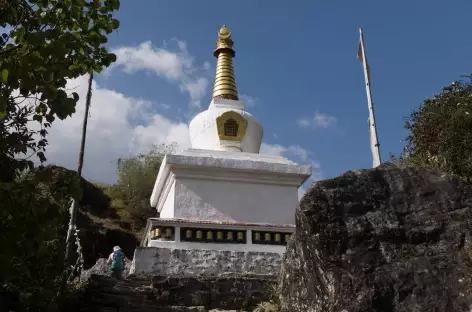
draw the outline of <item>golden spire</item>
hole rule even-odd
[[[235,55],[233,48],[234,43],[231,39],[231,32],[225,25],[219,30],[218,35],[217,46],[214,52],[214,56],[217,57],[217,61],[216,74],[213,92],[213,98],[220,98],[234,100],[238,100],[238,94],[235,82],[234,72],[232,63],[232,59]]]

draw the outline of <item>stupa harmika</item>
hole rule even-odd
[[[287,240],[294,231],[294,217],[298,199],[298,188],[311,176],[311,167],[297,164],[283,157],[259,154],[264,130],[255,118],[244,109],[244,103],[239,100],[235,80],[232,59],[235,55],[230,30],[224,25],[219,31],[214,55],[217,59],[216,74],[212,100],[208,109],[197,115],[188,126],[192,147],[180,153],[166,156],[159,170],[150,202],[160,214],[160,218],[148,219],[145,238],[136,250],[131,273],[152,275],[183,274],[211,275],[220,273],[277,274],[281,256],[285,251]]]

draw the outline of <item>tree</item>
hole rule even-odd
[[[106,191],[113,200],[112,204],[123,219],[130,219],[135,223],[135,228],[140,229],[146,224],[147,218],[156,216],[156,211],[150,208],[149,202],[157,175],[164,156],[175,152],[176,144],[162,144],[159,146],[153,146],[149,153],[127,158],[122,158],[118,160],[117,164],[118,182]]]
[[[107,35],[119,27],[119,21],[113,18],[113,12],[119,8],[119,0],[9,0],[0,2],[0,26],[8,30],[0,36],[0,181],[12,181],[22,170],[33,167],[33,162],[30,157],[20,158],[19,155],[36,154],[41,162],[47,160],[44,153],[47,145],[47,130],[56,118],[64,119],[73,114],[79,97],[75,92],[68,94],[66,88],[67,80],[81,76],[92,71],[99,72],[116,60],[116,56],[108,52],[104,45],[107,41]],[[38,123],[35,130],[27,122],[31,119]]]
[[[2,311],[56,311],[59,303],[56,294],[64,265],[64,239],[67,228],[67,222],[68,212],[65,208],[71,195],[78,193],[75,177],[54,182],[53,171],[48,168],[44,168],[27,174],[9,183],[4,183],[0,189],[0,226],[1,230],[0,241],[2,248],[0,255],[0,299]]]
[[[119,27],[119,21],[113,18],[113,12],[119,8],[119,0],[0,0],[0,27],[4,28],[0,38],[0,224],[2,231],[0,242],[2,248],[6,248],[0,256],[0,300],[2,307],[9,311],[54,311],[57,307],[57,291],[60,285],[59,280],[64,267],[64,245],[67,228],[68,200],[72,197],[79,200],[80,188],[72,187],[80,181],[76,174],[70,182],[63,181],[52,189],[48,185],[49,181],[45,175],[33,170],[23,176],[25,169],[34,169],[34,164],[31,156],[36,155],[42,163],[46,161],[47,131],[56,118],[64,119],[73,114],[79,97],[75,92],[70,93],[66,88],[67,80],[93,72],[99,72],[116,60],[116,56],[108,52],[104,45],[107,41],[107,35]]]
[[[455,174],[472,181],[472,75],[467,77],[466,81],[454,81],[450,86],[443,88],[442,92],[425,100],[422,106],[412,112],[405,124],[405,128],[409,131],[406,141],[406,146],[399,160],[427,167],[436,168],[449,173]]]

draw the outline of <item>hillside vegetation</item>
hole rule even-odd
[[[404,152],[398,158],[394,157],[394,161],[405,162],[429,168],[433,168],[456,175],[468,181],[472,181],[472,74],[461,81],[456,81],[444,88],[437,94],[424,100],[422,104],[409,115],[405,122],[405,127],[408,131],[408,135],[405,140]]]
[[[121,219],[129,223],[133,230],[139,232],[145,225],[148,218],[157,216],[156,210],[150,208],[149,202],[157,175],[164,156],[175,152],[176,144],[160,144],[162,145],[152,147],[148,153],[126,158],[120,158],[117,162],[117,170],[118,180],[116,184],[111,185],[101,184],[97,184],[110,199],[110,207],[113,208]]]
[[[158,216],[157,211],[149,206],[149,200],[161,162],[166,153],[172,153],[176,145],[166,145],[154,146],[148,153],[117,160],[117,167],[118,181],[111,185],[97,183],[93,184],[82,178],[80,186],[82,194],[79,204],[79,212],[77,223],[79,230],[79,237],[83,248],[84,268],[86,269],[94,265],[98,258],[107,257],[114,245],[120,245],[128,258],[132,259],[135,247],[139,244],[148,218]],[[71,181],[76,172],[60,167],[48,165],[47,169],[51,171],[53,176],[50,186],[55,188],[67,181]]]

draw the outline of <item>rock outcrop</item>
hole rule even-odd
[[[386,164],[374,169],[348,172],[336,178],[314,183],[302,199],[296,213],[296,232],[289,243],[283,262],[280,287],[282,311],[289,312],[401,312],[435,312],[470,311],[472,302],[472,269],[470,256],[472,221],[472,185],[452,176],[413,167],[401,168],[390,164]]]
[[[133,259],[134,251],[139,244],[138,240],[133,232],[120,226],[120,221],[116,219],[98,217],[82,209],[80,209],[78,214],[77,223],[80,230],[79,235],[83,249],[84,261],[84,267],[87,269],[94,265],[98,258],[107,258],[112,251],[115,245],[119,245],[123,250],[127,258]]]
[[[99,258],[101,259],[98,259],[94,266],[82,272],[80,277],[80,281],[84,282],[88,282],[92,275],[110,276],[110,266],[111,265],[107,264],[107,259],[103,258]],[[128,259],[125,259],[125,265],[123,273],[123,277],[127,277],[129,273],[132,262]]]

